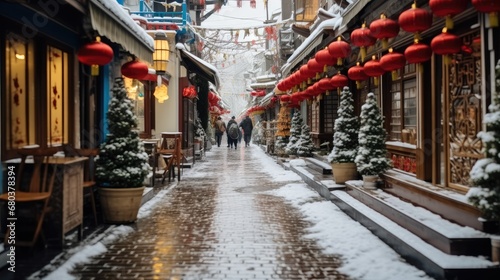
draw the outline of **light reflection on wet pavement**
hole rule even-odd
[[[301,219],[300,213],[281,198],[263,192],[284,186],[288,182],[272,182],[267,174],[263,170],[258,158],[251,155],[261,148],[254,145],[230,150],[223,145],[210,150],[203,161],[197,161],[192,170],[186,170],[177,186],[164,196],[148,217],[138,220],[133,226],[136,230],[125,237],[108,246],[108,252],[92,259],[90,263],[78,266],[70,273],[79,279],[344,279],[348,279],[336,271],[340,261],[334,256],[324,255],[312,240],[303,237],[307,232],[308,224]]]

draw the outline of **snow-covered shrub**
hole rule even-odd
[[[362,175],[379,175],[391,167],[391,163],[387,155],[387,151],[385,143],[386,136],[386,132],[383,126],[383,119],[373,93],[368,93],[365,104],[361,107],[360,124],[360,128],[358,136],[359,145],[355,161],[358,171]]]
[[[469,201],[483,212],[485,219],[500,221],[500,142],[500,59],[496,67],[496,91],[492,97],[492,104],[488,106],[489,112],[484,117],[484,122],[488,131],[479,132],[477,136],[480,138],[485,146],[484,150],[486,157],[477,161],[470,172],[470,177],[471,187],[466,195]]]
[[[302,125],[302,130],[300,138],[298,142],[297,143],[297,155],[299,156],[308,157],[312,156],[314,150],[314,146],[310,132],[310,127],[306,124]]]
[[[338,117],[335,121],[334,125],[333,148],[328,157],[329,162],[334,163],[353,163],[356,156],[358,145],[358,140],[359,122],[357,117],[354,113],[354,101],[351,92],[348,87],[344,87],[340,97],[340,103],[337,111]]]
[[[140,140],[137,130],[137,118],[133,111],[132,101],[127,98],[127,92],[125,89],[122,77],[115,79],[112,97],[110,101],[107,116],[109,131],[105,141],[101,144],[99,156],[96,160],[96,172],[95,176],[99,185],[107,187],[126,188],[140,187],[151,170],[148,160],[148,155],[145,151],[143,145]]]
[[[297,143],[300,139],[302,132],[303,119],[299,111],[296,111],[293,116],[290,131],[290,135],[288,143],[285,149],[286,154],[291,155],[297,155]]]

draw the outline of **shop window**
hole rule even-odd
[[[398,71],[398,78],[392,82],[390,96],[390,118],[389,136],[391,140],[396,141],[410,142],[413,143],[409,138],[412,134],[412,139],[415,137],[417,121],[417,93],[415,71],[415,64],[408,64],[403,69]]]
[[[311,110],[307,110],[309,111],[311,115],[309,119],[311,120],[311,132],[315,133],[319,133],[319,127],[320,117],[319,119],[320,113],[320,102],[316,101],[314,101],[311,106]]]
[[[6,94],[2,96],[2,109],[5,113],[5,121],[2,130],[3,139],[2,150],[6,152],[2,154],[2,160],[15,157],[15,150],[30,145],[37,145],[42,147],[63,145],[70,142],[70,115],[69,104],[73,104],[69,100],[70,77],[69,54],[57,47],[27,39],[15,33],[8,33],[5,38],[3,49],[5,56],[5,90]]]
[[[337,91],[333,91],[328,95],[324,95],[323,98],[323,106],[324,106],[323,110],[324,114],[323,113],[324,121],[324,133],[329,133],[333,134],[334,132],[334,123],[338,116],[337,112],[339,104],[339,96]]]
[[[145,102],[144,104],[145,94],[144,85],[138,80],[124,77],[124,82],[128,97],[132,102],[134,109],[134,113],[136,116],[138,121],[138,125],[137,129],[142,133],[146,132],[145,131]]]
[[[34,43],[31,41],[25,41],[21,37],[11,33],[5,41],[5,62],[6,66],[5,77],[5,101],[6,121],[5,125],[6,131],[5,138],[5,144],[6,150],[13,150],[28,145],[32,145],[37,143],[36,119],[35,96],[34,92],[35,88],[34,65]]]
[[[68,54],[54,47],[48,46],[47,49],[47,61],[46,65],[47,73],[47,119],[47,145],[50,146],[61,145],[68,142],[68,93],[69,89],[68,84]]]

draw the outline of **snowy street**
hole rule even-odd
[[[129,278],[140,279],[401,279],[431,279],[423,272],[408,264],[396,253],[364,227],[347,216],[332,203],[327,201],[310,188],[293,171],[287,171],[255,145],[229,150],[224,142],[220,148],[214,147],[203,161],[198,161],[193,169],[185,169],[181,181],[167,186],[141,208],[138,221],[132,225],[112,227],[102,239],[73,250],[76,254],[63,256],[64,260],[56,260],[57,265],[50,265],[32,275],[30,279],[125,279]]]

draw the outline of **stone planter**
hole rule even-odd
[[[331,163],[332,168],[333,178],[336,184],[343,184],[347,181],[352,180],[356,180],[357,178],[357,168],[355,163]]]
[[[141,205],[142,196],[145,188],[144,186],[137,188],[105,188],[101,187],[98,189],[105,222],[110,223],[132,223],[136,221],[138,212]]]
[[[377,175],[363,175],[363,187],[366,189],[376,189],[377,183],[378,179],[379,181],[379,176]]]

